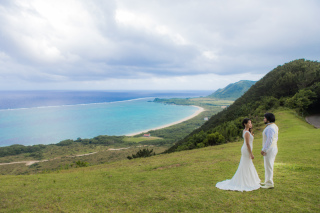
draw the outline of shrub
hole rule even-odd
[[[44,157],[42,152],[33,152],[35,153],[31,153],[30,152],[29,157],[32,157],[39,160],[43,159]]]
[[[142,149],[144,150],[139,150],[136,154],[132,154],[132,156],[130,156],[126,157],[130,160],[134,158],[150,157],[151,156],[155,155],[155,151],[154,153],[152,148],[151,150],[148,149]]]
[[[301,89],[303,90],[299,90],[293,97],[287,99],[286,104],[286,106],[291,108],[295,108],[299,110],[299,112],[302,112],[308,108],[315,100],[317,96],[318,95],[314,92],[308,89]]]
[[[68,140],[64,140],[56,144],[58,146],[66,146],[70,145],[74,143],[74,141],[70,139],[66,139]]]
[[[80,160],[76,162],[75,161],[76,167],[85,167],[89,166],[89,163],[88,162],[80,161]]]

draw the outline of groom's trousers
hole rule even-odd
[[[278,153],[278,149],[275,145],[274,147],[270,147],[267,151],[267,155],[264,156],[264,160],[265,174],[265,185],[268,186],[274,186],[273,177],[274,162],[277,154]]]

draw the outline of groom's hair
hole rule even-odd
[[[274,114],[270,113],[266,113],[264,116],[267,120],[268,121],[272,123],[275,122],[275,118]]]

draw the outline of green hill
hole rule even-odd
[[[315,61],[308,61],[301,59],[277,67],[255,84],[242,96],[226,109],[211,117],[209,121],[193,132],[170,149],[172,153],[131,160],[125,160],[94,166],[78,168],[65,167],[61,164],[61,169],[54,172],[50,171],[39,174],[14,176],[8,175],[0,175],[0,212],[220,212],[319,212],[319,197],[320,189],[318,180],[320,173],[319,159],[320,141],[320,130],[306,123],[301,117],[302,113],[312,113],[320,111],[320,63]],[[278,146],[279,152],[276,159],[274,179],[275,183],[275,189],[271,190],[260,189],[255,191],[243,193],[230,191],[223,191],[216,188],[215,184],[220,181],[231,178],[237,169],[241,154],[240,150],[243,142],[239,137],[242,128],[240,123],[244,116],[253,119],[255,138],[253,152],[255,156],[254,163],[261,179],[264,178],[263,158],[259,155],[261,148],[261,132],[263,128],[262,118],[264,113],[272,109],[276,117],[276,122],[280,130]],[[211,145],[222,144],[218,146],[201,147],[207,146]],[[187,151],[183,149],[194,149]]]
[[[320,63],[316,61],[310,61],[303,59],[299,59],[277,67],[271,71],[260,80],[253,85],[247,92],[226,109],[213,116],[199,128],[195,130],[185,138],[179,141],[166,152],[173,152],[179,150],[191,149],[238,140],[242,128],[241,123],[244,117],[250,117],[255,122],[263,117],[264,113],[272,109],[282,106],[294,109],[301,115],[308,113],[320,113]]]
[[[241,81],[234,83],[230,84],[224,88],[223,89],[219,89],[212,94],[207,97],[213,98],[229,100],[235,100],[243,95],[250,87],[256,83],[256,81],[242,80]]]
[[[296,116],[294,111],[280,110],[275,112],[280,132],[278,145],[280,150],[276,159],[274,176],[275,188],[271,190],[260,189],[252,192],[238,192],[218,190],[215,186],[216,182],[232,178],[238,166],[241,154],[242,141],[192,150],[179,152],[132,160],[127,160],[95,166],[75,169],[63,170],[59,172],[30,175],[8,176],[4,175],[0,176],[0,206],[1,212],[319,212],[319,202],[320,186],[318,181],[320,173],[319,159],[320,141],[320,129],[316,129]],[[254,163],[260,178],[264,179],[263,159],[260,155],[261,143],[261,131],[255,130],[255,136],[253,150],[255,156]]]

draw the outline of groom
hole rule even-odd
[[[263,132],[263,141],[262,145],[263,147],[261,153],[264,157],[265,177],[265,182],[261,184],[261,188],[270,189],[274,188],[273,175],[273,170],[275,158],[277,154],[278,150],[277,146],[278,136],[278,128],[276,124],[273,122],[275,122],[275,118],[274,114],[270,113],[266,113],[264,116],[264,122],[266,126]]]

